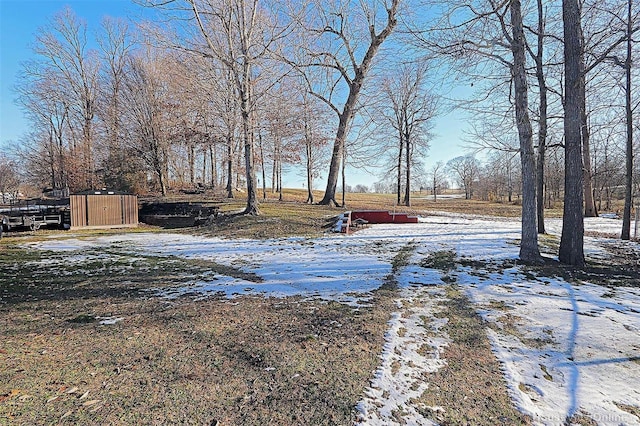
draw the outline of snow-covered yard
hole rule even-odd
[[[472,302],[476,310],[487,322],[487,332],[495,353],[501,363],[512,399],[521,411],[531,416],[535,424],[563,424],[567,417],[583,414],[603,425],[640,425],[640,286],[610,287],[588,282],[571,283],[560,277],[536,276],[516,265],[520,224],[515,220],[442,214],[425,218],[419,224],[375,225],[351,235],[330,235],[315,239],[298,238],[271,240],[228,240],[178,234],[125,234],[82,239],[55,239],[31,244],[36,248],[69,251],[68,260],[79,259],[87,248],[108,247],[109,251],[137,255],[175,256],[210,260],[255,273],[264,280],[260,284],[226,276],[215,276],[210,280],[185,283],[183,287],[156,292],[159,297],[176,297],[183,293],[235,295],[262,294],[266,297],[298,296],[335,300],[355,306],[363,306],[370,302],[371,291],[379,287],[391,272],[392,260],[398,251],[409,244],[415,247],[409,264],[396,272],[395,278],[401,287],[396,312],[392,314],[379,367],[358,407],[363,424],[379,425],[400,424],[390,413],[400,411],[406,424],[433,424],[432,419],[423,418],[412,402],[429,384],[424,378],[447,362],[442,356],[442,348],[448,344],[448,336],[438,331],[447,320],[435,314],[449,280],[443,281],[443,271],[421,266],[421,260],[435,252],[450,251],[474,266],[458,266],[448,273]],[[620,220],[598,218],[585,220],[586,231],[619,234]],[[589,258],[606,258],[610,254],[603,248],[614,240],[586,238],[585,250]],[[560,220],[548,220],[547,228],[553,234],[560,234]],[[614,241],[624,249],[638,251],[637,244]],[[433,349],[427,354],[417,349],[427,342]],[[428,407],[433,412],[441,407]]]

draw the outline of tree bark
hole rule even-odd
[[[189,176],[190,181],[189,182],[192,187],[195,183],[195,156],[196,158],[195,149],[195,144],[191,141],[187,141],[188,149]]]
[[[579,0],[563,0],[564,54],[565,87],[564,124],[565,148],[565,180],[563,222],[559,254],[559,262],[583,268],[585,262],[583,243],[584,233],[583,210],[583,171],[581,137],[581,93],[584,89],[583,70],[581,66],[581,53],[583,52],[581,44],[581,13]]]
[[[341,168],[345,141],[348,133],[348,128],[355,114],[355,108],[360,88],[351,88],[348,99],[342,112],[339,117],[339,123],[334,143],[325,193],[323,199],[318,203],[321,205],[329,205],[332,203],[336,206],[340,205],[335,199],[336,192],[339,175]]]
[[[623,214],[623,222],[621,235],[621,239],[626,240],[630,240],[630,230],[633,186],[633,111],[631,102],[632,88],[631,84],[632,50],[632,0],[628,0],[627,41],[627,56],[624,64],[626,80],[625,91],[626,129],[626,147],[625,200]]]
[[[433,187],[432,185],[433,191],[433,201],[436,202],[437,200],[437,182],[436,173],[434,170],[433,181]]]
[[[266,180],[265,159],[263,145],[262,137],[262,133],[260,131],[258,134],[258,144],[260,151],[261,172],[262,176],[262,186],[263,200],[267,201],[266,200],[267,198],[266,191]]]
[[[405,176],[406,177],[404,203],[406,207],[411,205],[410,197],[411,175],[411,146],[409,140],[409,135],[405,134],[405,138],[404,136],[406,148],[405,159],[406,165]],[[405,129],[407,125],[409,124],[405,124]]]
[[[247,215],[259,215],[259,206],[256,188],[256,176],[254,164],[254,147],[253,118],[249,96],[251,90],[249,77],[245,77],[241,83],[242,90],[241,97],[241,110],[243,134],[244,146],[247,194],[246,206],[243,213]],[[250,70],[248,64],[245,64],[245,76],[249,76]]]
[[[227,137],[227,177],[226,190],[228,199],[234,199],[233,186],[233,136],[229,135]]]
[[[218,183],[217,168],[217,164],[216,147],[214,143],[211,143],[209,146],[210,153],[211,175],[211,186],[212,188],[216,188]]]
[[[544,215],[545,169],[546,143],[548,128],[547,120],[548,116],[548,111],[547,88],[543,65],[544,49],[544,34],[545,30],[543,4],[543,0],[537,0],[538,20],[537,51],[534,59],[536,66],[536,73],[539,89],[539,111],[538,134],[538,152],[536,166],[536,196],[537,226],[539,235],[546,233],[545,226]]]
[[[346,185],[346,175],[345,171],[346,161],[346,151],[344,148],[342,154],[343,155],[342,162],[342,167],[341,171],[342,179],[342,207],[346,207],[346,194],[347,190]]]
[[[520,0],[512,0],[510,4],[510,10],[513,35],[511,46],[514,60],[512,68],[512,73],[514,82],[516,119],[520,144],[520,153],[522,169],[522,225],[520,251],[519,256],[522,261],[529,263],[543,263],[538,246],[536,220],[536,190],[535,167],[535,156],[533,146],[533,132],[528,113],[528,91],[525,64],[525,38],[524,34]]]
[[[403,133],[401,129],[399,131],[399,141],[397,163],[397,192],[396,190],[397,196],[397,200],[396,205],[400,205],[401,201],[402,175],[402,163],[404,143]]]
[[[314,203],[313,184],[313,153],[312,138],[310,126],[310,115],[307,110],[305,103],[304,120],[305,137],[306,159],[306,172],[307,182],[308,196],[306,202],[312,204]]]
[[[583,74],[581,85],[585,86],[585,89],[581,91],[581,123],[582,145],[583,166],[584,174],[583,178],[584,196],[584,217],[597,217],[597,211],[593,195],[593,181],[590,152],[590,130],[588,126],[588,117],[586,107],[586,84],[585,77]],[[581,68],[585,68],[583,64]],[[583,61],[582,56],[581,57],[581,61]]]

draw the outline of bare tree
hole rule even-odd
[[[581,24],[583,75],[585,88],[582,103],[582,141],[583,163],[585,174],[583,181],[584,188],[585,216],[589,217],[598,215],[593,195],[593,176],[590,153],[591,149],[590,136],[593,107],[590,112],[587,103],[587,96],[590,91],[585,87],[594,84],[598,84],[603,80],[598,71],[606,61],[625,68],[625,59],[619,59],[620,56],[626,56],[626,53],[617,53],[617,49],[624,46],[640,28],[636,23],[640,14],[638,10],[627,13],[629,6],[628,0],[622,1],[605,2],[599,1],[581,3]],[[607,75],[604,80],[610,79],[610,75]],[[590,74],[596,74],[593,78]]]
[[[168,168],[169,158],[169,136],[171,124],[167,111],[168,97],[166,90],[167,82],[163,79],[171,76],[162,67],[159,57],[152,58],[139,55],[129,58],[126,68],[126,74],[122,94],[126,106],[123,116],[127,126],[127,138],[130,143],[129,147],[147,166],[154,174],[161,192],[163,196],[167,195],[169,174]]]
[[[598,210],[610,211],[613,207],[612,203],[616,186],[624,186],[624,177],[619,165],[625,162],[623,149],[619,148],[618,123],[611,118],[606,116],[602,118],[602,123],[592,123],[592,151],[594,160],[593,165],[594,192]],[[611,113],[618,112],[611,108]]]
[[[245,214],[259,214],[254,163],[254,114],[255,102],[252,90],[254,75],[254,68],[259,58],[266,53],[262,40],[258,38],[260,12],[258,0],[242,0],[230,2],[224,0],[219,2],[211,1],[200,2],[196,0],[188,0],[201,33],[209,50],[208,54],[222,62],[232,75],[240,102],[240,111],[242,119],[242,134],[245,156],[245,164],[247,184],[247,199]]]
[[[397,142],[397,146],[395,164],[397,176],[397,203],[400,204],[402,188],[404,187],[404,204],[410,206],[411,175],[415,152],[423,152],[427,150],[432,126],[432,121],[436,114],[437,105],[435,98],[426,88],[427,69],[426,64],[413,63],[401,65],[394,76],[385,78],[381,85],[382,104],[381,116],[385,118],[385,125],[390,125],[394,130]]]
[[[230,199],[234,198],[234,185],[233,181],[234,171],[234,160],[239,149],[237,136],[240,120],[239,111],[239,107],[234,89],[233,77],[228,69],[221,69],[211,68],[210,75],[215,75],[217,78],[210,78],[208,81],[210,85],[209,89],[205,92],[209,99],[211,106],[212,114],[218,118],[219,123],[215,126],[219,127],[225,151],[223,156],[224,160],[224,174],[226,179],[225,186],[226,196]]]
[[[444,164],[442,161],[438,161],[430,168],[429,175],[429,179],[434,202],[437,201],[437,195],[439,192],[445,179],[444,172]]]
[[[69,170],[72,165],[67,135],[68,131],[69,112],[71,101],[68,96],[68,91],[64,79],[58,72],[38,63],[26,63],[23,69],[23,81],[16,87],[19,95],[18,101],[22,106],[33,127],[32,137],[27,138],[27,142],[19,152],[24,155],[23,161],[37,167],[38,171],[32,171],[42,176],[42,182],[54,189],[75,188],[76,184],[72,178]]]
[[[581,99],[584,99],[584,64],[582,60],[582,38],[580,0],[563,0],[564,44],[565,96],[564,132],[565,138],[565,175],[563,223],[559,253],[559,260],[563,263],[579,267],[584,266],[584,252],[583,243],[584,233],[583,210],[583,175],[581,117]]]
[[[326,159],[326,147],[329,141],[327,126],[325,124],[326,113],[321,106],[311,97],[307,91],[301,90],[298,101],[298,107],[301,113],[302,130],[300,136],[301,140],[301,144],[304,148],[302,153],[305,163],[305,173],[307,192],[307,203],[314,203],[314,197],[313,190],[315,178],[319,175]]]
[[[326,190],[323,199],[318,203],[325,205],[338,204],[335,198],[338,180],[345,153],[345,143],[357,109],[360,93],[373,66],[375,57],[384,41],[390,36],[397,24],[397,17],[400,0],[366,1],[359,2],[359,9],[353,3],[340,0],[333,0],[329,2],[317,0],[310,2],[312,12],[307,15],[308,20],[302,20],[303,30],[314,36],[308,46],[300,46],[303,51],[303,59],[296,64],[307,78],[309,90],[331,108],[338,117],[338,122],[328,174]],[[313,79],[311,69],[323,70],[320,80]],[[362,47],[359,43],[366,38],[367,44]],[[344,91],[337,89],[344,84]],[[342,93],[347,97],[337,96]]]
[[[298,96],[297,87],[288,78],[264,90],[265,95],[262,99],[258,109],[260,123],[260,143],[263,177],[263,188],[266,188],[266,174],[267,162],[271,162],[271,192],[279,194],[279,200],[283,201],[283,175],[287,164],[295,163],[300,161],[300,148],[297,143],[297,138],[302,128],[304,111],[298,110]]]
[[[72,156],[80,161],[80,169],[76,171],[81,175],[81,184],[86,188],[92,188],[97,184],[95,173],[94,150],[95,135],[94,120],[96,101],[98,90],[99,62],[96,52],[89,50],[86,24],[78,19],[69,7],[55,15],[50,28],[44,30],[37,36],[34,50],[51,69],[56,69],[65,82],[72,95],[69,113],[71,117],[78,120],[80,129],[80,140],[78,144],[72,143]]]
[[[464,189],[465,193],[465,199],[471,199],[473,196],[475,183],[478,178],[480,170],[480,163],[473,155],[466,155],[453,158],[447,162],[446,167],[447,170],[453,179],[457,182],[458,186]]]
[[[624,89],[625,95],[625,107],[626,141],[625,182],[625,201],[623,215],[623,224],[621,234],[621,239],[626,240],[630,239],[630,231],[633,185],[633,115],[632,94],[632,47],[634,30],[633,26],[634,20],[632,4],[633,0],[627,0],[626,39],[626,57],[624,62],[625,78],[625,85]]]
[[[450,13],[445,16],[444,28],[440,28],[441,40],[434,42],[425,39],[426,44],[438,53],[452,60],[462,75],[479,71],[478,60],[484,65],[497,67],[495,76],[501,84],[493,85],[492,92],[504,84],[500,79],[500,71],[509,70],[510,78],[505,81],[509,84],[509,103],[513,105],[520,144],[519,149],[521,160],[523,205],[522,210],[522,238],[520,248],[520,259],[529,262],[538,263],[542,261],[537,244],[536,181],[535,156],[533,146],[533,132],[529,116],[527,72],[526,71],[526,44],[521,4],[519,0],[512,0],[505,2],[494,1],[455,5]],[[511,111],[507,111],[501,120],[510,115]]]
[[[536,166],[536,197],[537,229],[539,234],[545,234],[544,207],[545,169],[548,129],[549,89],[547,79],[545,64],[545,50],[546,26],[545,5],[543,0],[536,0],[537,12],[537,26],[533,32],[536,38],[535,51],[528,43],[526,46],[529,53],[535,64],[535,74],[538,85],[538,120],[537,145],[538,143]]]
[[[260,94],[256,93],[256,82],[262,73],[269,69],[265,62],[278,42],[286,33],[286,25],[282,26],[278,21],[279,14],[271,13],[264,7],[262,0],[169,0],[148,2],[153,6],[162,8],[174,18],[187,18],[175,20],[188,25],[182,29],[192,34],[193,38],[185,44],[173,46],[186,49],[209,58],[226,69],[230,75],[237,98],[241,120],[241,137],[244,148],[244,167],[246,179],[247,199],[245,214],[260,214],[256,188],[255,151],[256,127],[256,104]]]
[[[514,160],[519,152],[497,151],[488,155],[484,165],[480,184],[482,193],[482,198],[491,201],[503,201],[512,202],[514,194],[520,192],[517,188],[519,180],[518,175],[522,174]]]
[[[125,144],[121,118],[122,110],[122,102],[121,93],[125,76],[124,72],[127,60],[135,48],[133,43],[128,25],[125,21],[105,18],[102,23],[103,32],[98,41],[102,52],[103,62],[103,69],[100,90],[101,94],[97,108],[104,130],[104,143],[103,180],[109,187],[120,190],[129,189],[135,186],[133,175],[129,176],[131,162],[126,160],[128,154]]]
[[[20,185],[20,179],[17,165],[14,160],[9,159],[6,155],[0,154],[0,202],[5,203],[16,196]]]

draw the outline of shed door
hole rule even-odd
[[[122,205],[121,196],[117,195],[87,195],[87,210],[88,226],[122,225]]]

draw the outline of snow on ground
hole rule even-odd
[[[230,240],[173,234],[127,234],[78,239],[51,240],[30,245],[45,250],[67,250],[70,259],[81,262],[87,249],[106,248],[110,251],[135,256],[151,255],[206,259],[258,274],[265,282],[255,283],[224,276],[214,276],[212,280],[186,283],[184,288],[158,294],[167,298],[186,293],[261,294],[272,296],[296,295],[336,300],[356,305],[366,304],[371,291],[379,287],[390,272],[392,259],[400,248],[408,244],[415,245],[413,264],[399,271],[396,278],[402,287],[397,308],[390,321],[380,366],[358,407],[361,423],[373,425],[414,424],[433,424],[421,416],[411,401],[425,389],[424,374],[435,370],[447,362],[440,357],[448,336],[432,337],[446,321],[434,315],[445,285],[441,279],[441,272],[419,266],[419,261],[435,251],[455,251],[458,256],[495,265],[517,258],[520,225],[518,220],[444,214],[423,218],[419,224],[394,225],[375,225],[351,235],[329,235],[318,239]],[[535,424],[550,425],[562,424],[569,415],[585,413],[602,425],[640,425],[640,418],[629,413],[628,406],[640,408],[640,287],[605,287],[589,283],[573,285],[560,278],[537,277],[522,273],[519,267],[495,267],[484,270],[460,267],[452,273],[490,326],[487,331],[495,352],[502,364],[513,400],[523,412],[532,416]],[[619,234],[621,220],[605,218],[585,219],[585,230],[605,234]],[[585,251],[588,256],[608,256],[602,245],[612,244],[612,240],[585,237]],[[546,224],[550,233],[560,235],[561,220],[549,219]],[[628,249],[638,250],[637,244],[628,243]],[[392,412],[401,413],[402,419],[392,417]],[[436,412],[440,407],[427,407]]]
[[[488,330],[495,351],[502,362],[512,395],[518,406],[541,424],[562,424],[567,415],[584,412],[601,424],[640,424],[640,419],[620,409],[619,405],[640,406],[640,333],[640,288],[621,288],[611,289],[587,283],[575,286],[558,279],[541,278],[537,279],[526,278],[514,268],[486,278],[464,273],[458,275],[459,283],[465,287],[485,319],[503,329],[515,321],[516,331],[503,332]],[[504,306],[498,310],[490,306]]]
[[[426,373],[435,372],[447,362],[439,357],[448,342],[448,337],[439,329],[448,322],[446,318],[437,318],[433,315],[438,311],[437,305],[443,298],[442,288],[437,286],[424,286],[413,288],[405,288],[401,290],[401,298],[398,302],[399,311],[393,314],[385,337],[386,343],[383,349],[381,366],[377,370],[364,398],[358,405],[359,423],[374,426],[396,425],[399,414],[410,425],[431,425],[435,423],[423,417],[411,402],[422,394],[428,386],[424,379]],[[436,411],[439,407],[421,407]]]

